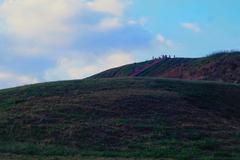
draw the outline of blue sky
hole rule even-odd
[[[239,0],[155,0],[46,0],[0,0],[0,88],[5,88],[19,85],[50,81],[74,79],[80,79],[110,68],[137,61],[141,61],[149,59],[153,56],[159,56],[162,54],[168,54],[175,55],[179,57],[199,57],[204,56],[212,52],[223,50],[240,49],[240,22],[239,18],[240,2]]]

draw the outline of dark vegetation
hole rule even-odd
[[[110,157],[133,158],[159,158],[177,160],[240,160],[240,85],[227,83],[190,81],[150,78],[142,78],[89,79],[78,81],[70,81],[39,84],[9,89],[0,91],[0,159],[27,159],[45,159],[53,157],[61,157],[55,159],[77,159],[81,157]],[[190,59],[177,59],[173,60],[187,63]]]
[[[152,60],[141,63],[137,63],[124,66],[116,68],[103,72],[92,77],[93,78],[102,78],[125,77],[153,77],[170,78],[174,78],[190,80],[201,80],[220,81],[236,83],[240,83],[240,52],[236,51],[232,51],[230,52],[225,52],[215,53],[202,58],[165,58]]]

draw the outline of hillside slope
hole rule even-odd
[[[169,58],[159,59],[138,63],[128,65],[116,68],[103,72],[92,77],[93,78],[101,78],[124,77],[155,77],[170,78],[174,78],[190,80],[201,80],[222,81],[229,82],[240,83],[240,52],[222,52],[224,53],[219,53],[209,56],[202,58]]]
[[[7,159],[5,155],[32,156],[24,159],[31,159],[31,157],[60,156],[64,159],[72,159],[72,156],[110,157],[155,158],[168,158],[172,160],[188,160],[192,159],[201,160],[231,160],[240,160],[240,85],[211,82],[205,82],[159,79],[157,78],[117,78],[115,79],[90,79],[78,81],[71,81],[40,84],[9,89],[0,91],[0,159]]]

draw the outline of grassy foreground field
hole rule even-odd
[[[7,160],[24,159],[28,160],[41,159],[67,159],[71,160],[86,159],[100,160],[104,158],[136,159],[160,159],[183,160],[240,160],[240,85],[224,83],[190,81],[150,78],[120,78],[118,79],[91,79],[39,84],[9,89],[0,91],[0,160]]]
[[[88,157],[81,157],[77,156],[73,157],[62,157],[56,156],[52,157],[40,156],[31,156],[15,155],[0,155],[1,160],[138,160],[136,159],[143,160],[155,160],[153,159],[147,159],[143,158],[145,159],[133,158],[104,158]],[[159,159],[162,160],[172,160],[170,159]]]

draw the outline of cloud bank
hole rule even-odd
[[[2,54],[3,59],[9,59],[19,57],[19,61],[30,58],[41,59],[42,65],[51,66],[41,71],[42,76],[31,77],[27,72],[25,76],[13,73],[9,74],[4,73],[0,82],[5,82],[14,77],[18,77],[18,84],[22,84],[42,81],[83,78],[112,67],[114,67],[134,61],[134,54],[141,50],[150,47],[155,37],[144,28],[146,22],[146,18],[133,19],[126,16],[126,11],[133,1],[129,0],[39,0],[3,0],[0,4],[0,21],[3,25],[0,30],[0,36],[5,38],[4,44],[5,48]],[[48,62],[52,60],[52,64],[46,65],[44,59]],[[12,82],[6,86],[16,85]],[[11,66],[5,66],[5,68],[11,68]],[[168,46],[170,43],[166,41]]]
[[[35,77],[24,75],[20,75],[16,73],[12,72],[2,71],[0,71],[0,88],[4,88],[10,86],[16,86],[20,85],[29,84],[37,83],[38,81]]]

